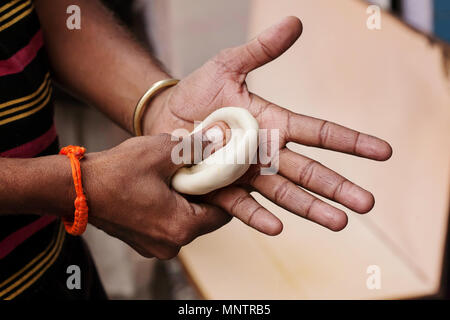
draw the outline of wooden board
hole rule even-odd
[[[434,295],[439,289],[449,209],[450,111],[450,86],[448,64],[445,58],[443,45],[431,42],[425,36],[410,29],[387,13],[382,13],[382,30],[371,31],[366,28],[366,2],[356,0],[274,1],[256,0],[251,2],[250,37],[287,14],[302,18],[304,26],[303,36],[293,48],[276,61],[254,72],[249,79],[249,89],[283,106],[301,113],[327,119],[384,138],[392,144],[395,153],[387,163],[380,163],[301,146],[290,147],[327,165],[373,192],[376,198],[376,207],[366,217],[349,212],[350,218],[347,229],[339,233],[333,233],[292,215],[258,196],[262,203],[281,218],[286,228],[281,235],[274,238],[263,236],[235,221],[218,231],[197,240],[182,250],[181,258],[190,275],[205,298],[222,299],[401,298]],[[381,272],[381,290],[369,290],[366,286],[368,265],[379,265]]]

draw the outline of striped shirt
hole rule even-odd
[[[45,50],[43,44],[43,36],[33,4],[30,0],[0,0],[0,157],[27,158],[58,153],[58,142],[53,119],[52,84]],[[25,215],[0,215],[0,299],[14,299],[34,285],[56,261],[64,244],[65,232],[59,220],[52,216]]]

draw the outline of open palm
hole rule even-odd
[[[224,50],[175,86],[168,90],[163,103],[151,108],[149,118],[151,122],[147,130],[148,135],[164,132],[169,133],[178,128],[192,130],[194,121],[200,121],[216,109],[227,106],[238,106],[248,109],[257,120],[261,129],[279,129],[279,170],[277,175],[260,175],[260,164],[253,165],[245,175],[232,185],[214,192],[205,197],[205,201],[218,206],[258,230],[271,235],[278,234],[282,229],[282,222],[263,207],[248,193],[252,190],[256,190],[272,201],[291,212],[336,231],[343,229],[347,223],[347,216],[343,211],[332,206],[302,189],[303,188],[335,201],[358,213],[366,213],[374,206],[374,199],[372,194],[317,162],[286,148],[286,143],[291,142],[338,151],[376,160],[386,160],[391,156],[392,150],[388,143],[382,140],[344,127],[331,122],[298,114],[276,105],[248,91],[245,81],[247,74],[253,70],[275,59],[288,49],[301,36],[302,24],[297,17],[288,17],[261,33],[257,38],[242,46]]]

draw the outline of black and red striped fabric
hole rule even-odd
[[[52,83],[44,45],[44,41],[39,20],[31,0],[0,0],[0,157],[27,158],[56,154],[58,150],[58,141],[53,119]],[[39,216],[25,213],[21,215],[0,215],[0,299],[9,300],[20,297],[35,298],[56,297],[60,298],[69,297],[81,298],[86,297],[86,290],[79,292],[70,292],[65,286],[65,269],[69,263],[84,264],[91,272],[89,281],[97,280],[97,289],[101,297],[105,296],[98,278],[92,279],[96,272],[87,250],[80,239],[66,235],[60,220],[53,216]],[[71,253],[66,251],[70,248],[79,252]],[[85,288],[89,288],[90,284],[84,281]]]
[[[29,0],[20,0],[6,1],[0,0],[0,157],[27,158],[57,153],[58,149],[57,135],[53,122],[52,87],[50,74],[43,43],[43,37],[38,18],[34,10],[33,3]],[[50,216],[26,215],[0,215],[0,299],[11,299],[19,295],[31,285],[36,276],[56,260],[64,240],[64,232],[61,232],[60,221]]]

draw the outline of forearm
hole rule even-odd
[[[132,132],[132,117],[136,103],[152,83],[169,77],[147,51],[133,39],[129,32],[120,26],[112,15],[98,0],[36,0],[35,5],[41,22],[46,46],[52,70],[57,81],[74,94],[89,103],[97,107],[126,130]],[[81,8],[81,30],[69,30],[66,26],[66,7],[75,4]]]
[[[68,216],[73,215],[75,194],[71,173],[70,160],[63,156],[56,155],[29,159],[18,159],[0,158],[0,215],[5,214],[49,214],[61,216]]]

